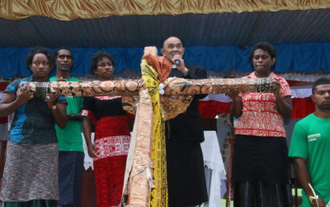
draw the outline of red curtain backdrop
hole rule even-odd
[[[315,104],[310,97],[306,98],[293,98],[292,101],[293,111],[291,117],[292,118],[303,118],[312,113],[315,111]]]

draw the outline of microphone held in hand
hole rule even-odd
[[[179,60],[175,60],[175,64],[176,66],[180,66],[180,61]]]

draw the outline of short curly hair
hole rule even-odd
[[[99,61],[100,61],[104,58],[106,58],[110,60],[114,68],[115,66],[114,58],[107,52],[105,51],[99,51],[97,52],[92,56],[91,61],[91,71],[93,72],[97,69],[97,65]]]
[[[55,64],[55,55],[48,49],[41,46],[34,47],[36,48],[31,49],[26,58],[26,62],[27,66],[30,66],[32,63],[33,59],[35,55],[40,53],[45,55],[47,58],[49,64],[51,69]]]
[[[328,78],[323,77],[321,78],[320,78],[315,81],[314,82],[312,86],[312,94],[314,94],[316,90],[316,87],[319,85],[323,85],[328,84],[326,85],[330,84],[330,79]]]
[[[254,54],[255,50],[261,49],[268,52],[271,57],[271,59],[277,58],[276,57],[276,51],[275,47],[270,44],[271,43],[265,42],[261,42],[254,45],[249,54],[249,59],[252,63],[252,61]]]

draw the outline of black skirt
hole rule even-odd
[[[262,137],[252,136],[236,135],[233,153],[232,178],[233,181],[259,181],[279,183],[283,183],[287,184],[289,179],[288,172],[288,149],[286,139],[282,137]]]
[[[290,192],[288,184],[280,183],[271,183],[267,182],[257,181],[249,182],[251,181],[242,182],[234,181],[234,207],[291,207],[291,199]]]

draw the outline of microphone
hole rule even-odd
[[[175,64],[176,66],[180,66],[180,61],[179,60],[175,60]]]

